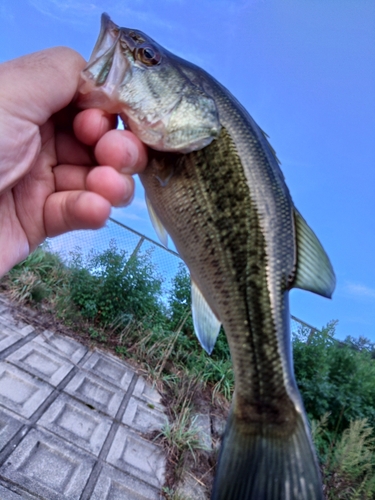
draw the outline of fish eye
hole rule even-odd
[[[150,46],[146,46],[137,50],[137,56],[139,60],[143,63],[148,66],[152,66],[157,64],[161,61],[161,57],[160,53]]]

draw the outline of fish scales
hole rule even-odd
[[[245,413],[241,406],[247,407],[249,401],[257,401],[260,406],[269,407],[271,419],[277,407],[284,409],[284,405],[272,404],[272,398],[287,398],[279,349],[277,317],[271,311],[270,294],[267,288],[267,260],[266,244],[257,208],[251,198],[243,166],[229,133],[223,128],[219,138],[204,149],[177,157],[173,154],[151,153],[150,166],[142,176],[142,181],[152,204],[160,207],[158,215],[166,227],[171,227],[171,219],[178,213],[178,222],[174,221],[170,234],[183,259],[188,260],[190,270],[202,290],[213,290],[210,295],[210,304],[214,310],[220,310],[220,315],[229,341],[236,379],[236,396],[243,404],[238,403],[239,412]],[[158,177],[162,168],[170,171],[172,165],[176,170],[166,186],[161,191]]]
[[[150,147],[148,167],[140,176],[146,192],[149,211],[158,235],[166,243],[168,232],[191,273],[194,328],[202,345],[210,354],[222,322],[229,343],[235,377],[235,393],[221,448],[211,500],[323,500],[323,495],[319,470],[302,402],[294,378],[291,353],[288,292],[294,286],[330,297],[335,285],[335,276],[330,262],[319,241],[294,206],[274,152],[266,136],[243,107],[223,86],[201,69],[167,51],[142,32],[119,27],[103,14],[101,31],[89,62],[82,74],[84,82],[81,88],[80,103],[82,107],[98,106],[121,116],[128,127]]]

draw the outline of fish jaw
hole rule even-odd
[[[81,74],[83,82],[80,88],[77,103],[80,108],[87,108],[96,107],[104,110],[110,113],[120,113],[122,109],[119,99],[119,85],[124,79],[130,68],[127,58],[123,57],[120,48],[119,41],[121,34],[120,30],[110,19],[107,14],[103,14],[101,21],[101,30],[97,41],[87,65],[84,69]]]
[[[181,71],[178,65],[178,59],[140,31],[117,27],[107,15],[103,14],[99,36],[87,66],[82,72],[83,83],[80,88],[77,103],[80,108],[98,107],[108,112],[119,114],[128,128],[133,131],[142,142],[156,150],[185,153],[203,148],[212,142],[219,134],[221,127],[215,101],[201,88],[190,81],[188,76]],[[147,62],[145,55],[153,55],[152,63]]]

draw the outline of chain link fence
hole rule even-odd
[[[97,230],[80,230],[71,232],[48,240],[49,249],[54,253],[58,253],[61,258],[67,263],[71,260],[74,253],[78,251],[84,258],[93,250],[100,253],[109,248],[110,242],[114,241],[118,249],[125,250],[130,257],[138,253],[150,252],[152,262],[155,270],[155,274],[163,278],[163,291],[167,297],[171,289],[173,279],[179,267],[183,262],[179,255],[175,252],[166,248],[157,242],[111,218],[110,218],[104,228]],[[318,330],[292,315],[291,318],[291,329],[294,334],[302,331],[310,337]]]

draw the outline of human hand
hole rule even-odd
[[[95,229],[103,226],[110,213],[111,206],[123,206],[131,201],[134,191],[134,183],[132,175],[143,170],[147,161],[146,147],[129,131],[114,130],[118,119],[95,108],[79,112],[71,104],[76,95],[80,81],[80,73],[85,65],[83,58],[71,49],[59,47],[42,51],[0,64],[0,276],[24,259],[46,238],[75,229]]]

